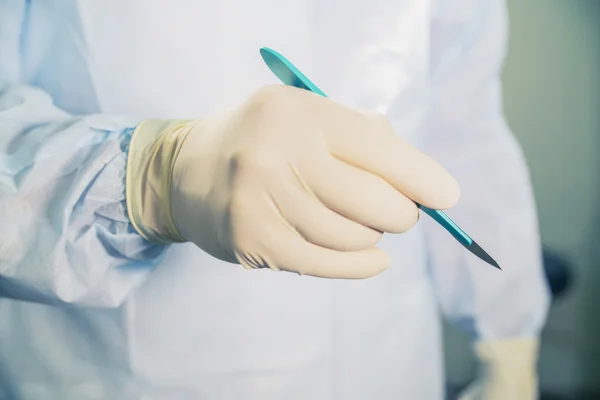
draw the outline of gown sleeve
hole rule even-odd
[[[118,307],[136,285],[140,284],[162,258],[165,247],[151,244],[139,236],[128,219],[125,200],[125,175],[128,145],[132,131],[139,121],[130,117],[103,115],[74,116],[57,107],[49,93],[20,81],[21,59],[20,38],[23,20],[29,3],[22,1],[1,1],[0,6],[0,297],[56,305],[85,305],[99,307]]]
[[[432,103],[424,150],[448,169],[457,179],[461,187],[461,198],[458,205],[446,212],[501,265],[502,271],[494,269],[468,252],[440,227],[430,221],[424,220],[434,284],[445,316],[468,332],[475,340],[496,340],[518,337],[537,337],[544,324],[549,304],[549,293],[543,269],[540,238],[532,186],[523,153],[505,120],[502,107],[501,73],[505,55],[507,32],[507,12],[504,0],[457,0],[449,2],[438,1],[431,29],[430,77],[432,88]]]

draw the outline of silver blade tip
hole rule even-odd
[[[472,253],[482,260],[486,262],[492,266],[500,270],[502,270],[502,269],[496,261],[486,252],[474,241],[468,246],[464,246]]]

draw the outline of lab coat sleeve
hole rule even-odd
[[[499,263],[503,270],[499,271],[473,256],[435,223],[424,221],[433,281],[444,313],[449,319],[462,327],[476,340],[495,340],[519,337],[536,338],[544,324],[549,302],[549,294],[543,270],[535,203],[527,166],[520,148],[504,118],[502,108],[501,75],[507,44],[507,10],[503,0],[462,0],[447,2],[439,1],[432,24],[431,35],[430,71],[432,101],[423,150],[444,165],[457,179],[461,187],[461,198],[458,205],[446,212],[454,220]]]
[[[153,245],[141,238],[133,228],[128,218],[125,203],[125,177],[127,150],[132,127],[139,121],[131,118],[102,115],[73,116],[56,107],[48,94],[35,87],[19,83],[19,17],[23,14],[18,2],[3,2],[0,6],[0,92],[0,297],[57,305],[85,305],[103,307],[115,307],[120,305],[135,285],[139,284],[160,260],[165,247]]]

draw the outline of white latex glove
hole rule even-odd
[[[162,243],[191,241],[214,257],[250,268],[268,268],[327,278],[366,278],[382,272],[390,263],[388,255],[375,246],[383,232],[403,233],[416,223],[419,213],[413,200],[431,208],[444,209],[456,204],[459,196],[458,184],[442,167],[395,135],[389,123],[383,116],[365,113],[346,107],[308,91],[284,86],[270,86],[260,90],[242,105],[227,114],[206,119],[189,121],[149,120],[140,124],[134,133],[130,145],[127,175],[127,201],[130,218],[140,234],[149,240]]]
[[[534,400],[538,398],[536,366],[538,347],[538,341],[533,339],[510,339],[504,340],[481,342],[476,344],[475,348],[477,356],[481,364],[481,378],[465,390],[457,399],[462,400]]]

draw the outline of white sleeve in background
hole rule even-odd
[[[500,264],[504,271],[499,271],[473,256],[435,223],[424,220],[434,282],[444,314],[467,331],[475,340],[493,340],[520,337],[537,337],[544,323],[549,303],[549,294],[542,266],[541,247],[534,200],[527,167],[521,150],[505,121],[502,108],[501,73],[506,50],[507,24],[507,11],[503,0],[456,0],[452,2],[439,2],[432,25],[431,78],[433,99],[424,150],[448,169],[460,183],[462,195],[458,205],[447,211],[449,215]]]

